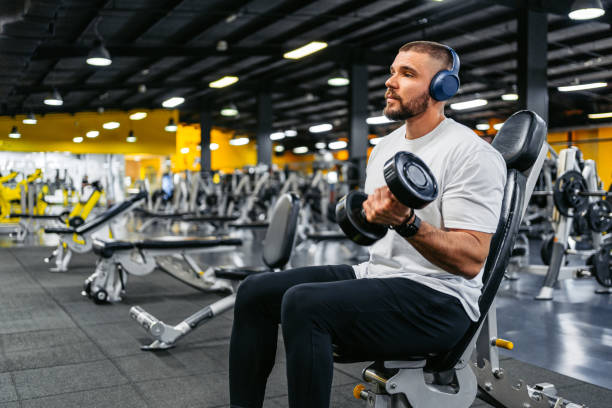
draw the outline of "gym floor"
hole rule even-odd
[[[83,280],[93,271],[95,256],[88,254],[75,256],[68,273],[50,273],[43,259],[53,248],[36,246],[0,248],[0,359],[0,408],[29,407],[227,407],[229,401],[227,380],[228,366],[228,346],[233,314],[228,312],[203,325],[181,341],[175,349],[154,353],[140,351],[139,345],[151,341],[142,328],[128,317],[128,308],[138,304],[165,322],[175,324],[188,315],[219,298],[216,294],[198,292],[159,270],[142,278],[130,276],[127,296],[121,304],[97,305],[80,295]],[[546,302],[532,300],[543,278],[522,273],[518,281],[504,283],[498,302],[500,336],[514,341],[515,349],[502,354],[502,365],[510,376],[524,379],[527,383],[548,382],[556,385],[560,395],[589,407],[609,407],[612,397],[612,295],[594,295],[595,284],[592,280],[564,281],[555,292],[555,300]],[[364,403],[352,398],[352,387],[361,382],[360,373],[366,362],[348,365],[336,365],[332,396],[332,407],[365,407]],[[287,407],[284,352],[280,338],[277,363],[268,383],[265,407]],[[478,399],[473,407],[490,406]]]

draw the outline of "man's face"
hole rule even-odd
[[[385,83],[387,90],[385,94],[386,104],[383,114],[393,120],[406,120],[424,113],[433,101],[429,94],[429,87],[431,80],[435,74],[440,70],[439,63],[426,54],[412,51],[406,52],[399,52],[390,68],[390,77]]]

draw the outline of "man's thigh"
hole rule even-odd
[[[401,278],[391,279],[357,279],[337,282],[305,283],[295,287],[287,296],[297,296],[293,301],[298,307],[298,315],[308,314],[315,324],[331,333],[333,341],[344,353],[361,357],[365,360],[380,358],[395,359],[411,355],[442,351],[450,349],[457,339],[468,328],[469,320],[458,300],[429,288],[416,282]],[[402,296],[398,298],[397,286],[401,288]],[[395,290],[391,290],[389,285],[396,285]]]

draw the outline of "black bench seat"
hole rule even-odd
[[[245,279],[250,275],[259,273],[270,272],[271,270],[270,268],[263,266],[259,267],[232,268],[221,268],[215,269],[215,277],[219,278],[237,281],[241,281]]]
[[[190,237],[169,236],[165,237],[160,237],[153,239],[148,239],[137,241],[118,241],[120,240],[105,241],[96,239],[93,243],[93,250],[95,254],[105,258],[109,258],[113,256],[114,252],[134,249],[151,250],[174,249],[178,250],[204,248],[219,246],[231,246],[242,245],[242,240],[225,236],[221,237]]]

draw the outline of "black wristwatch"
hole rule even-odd
[[[400,225],[392,227],[400,236],[405,238],[409,238],[413,236],[418,233],[421,223],[420,218],[414,213],[414,220],[410,223],[406,222]]]

